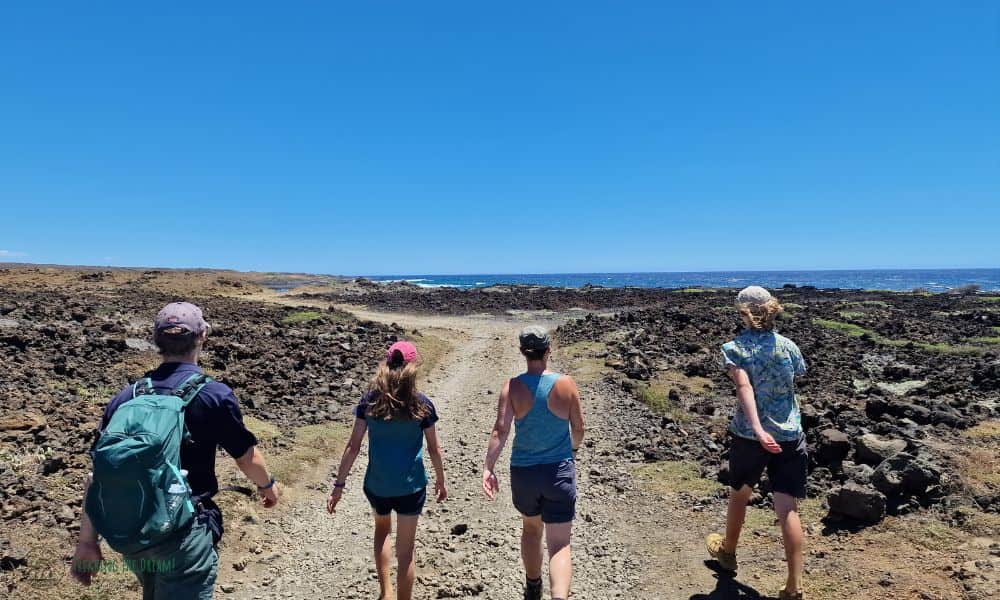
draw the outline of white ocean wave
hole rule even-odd
[[[427,283],[417,283],[416,286],[423,288],[470,288],[475,286],[467,284],[436,283],[431,284]]]

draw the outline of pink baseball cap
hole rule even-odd
[[[390,365],[399,360],[394,356],[397,352],[401,355],[403,364],[414,362],[419,357],[415,345],[407,341],[397,341],[387,350],[386,360]]]

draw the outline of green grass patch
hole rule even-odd
[[[825,319],[812,319],[815,325],[841,332],[851,337],[868,337],[877,343],[888,346],[897,347],[906,347],[911,345],[915,348],[927,352],[944,354],[965,355],[976,355],[984,353],[984,348],[977,346],[922,342],[910,340],[885,338],[876,332],[854,324]]]
[[[877,334],[860,326],[854,324],[831,320],[818,318],[813,320],[813,323],[821,327],[842,332],[852,337],[862,337],[866,335],[876,337]]]
[[[639,466],[635,469],[635,473],[643,482],[645,486],[656,493],[667,494],[687,493],[702,496],[713,495],[722,486],[718,482],[701,477],[698,465],[692,461],[662,461]]]
[[[969,341],[973,343],[986,344],[1000,344],[1000,335],[995,337],[978,337],[970,338]]]
[[[320,319],[323,317],[323,313],[316,311],[299,311],[288,314],[281,319],[281,323],[284,325],[291,325],[300,324]]]
[[[715,293],[717,290],[710,288],[691,287],[689,288],[685,288],[674,290],[679,293]]]
[[[655,378],[647,383],[640,383],[636,390],[639,398],[655,412],[669,417],[677,422],[684,423],[691,421],[694,417],[687,409],[678,402],[670,398],[671,389],[681,395],[690,394],[704,394],[713,389],[714,385],[709,379],[702,377],[689,377],[677,371],[666,371],[657,374]]]
[[[975,299],[981,302],[992,303],[1000,303],[1000,296],[982,296]]]
[[[866,317],[866,313],[857,311],[848,311],[844,310],[846,311],[841,311],[837,314],[842,318],[847,319],[858,319]]]
[[[806,307],[801,304],[790,302],[785,303],[781,303],[781,306],[786,310],[798,310],[803,309]]]

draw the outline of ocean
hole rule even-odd
[[[498,284],[518,284],[573,288],[589,285],[608,287],[681,288],[691,287],[736,288],[754,284],[777,289],[786,284],[827,288],[908,291],[919,288],[934,292],[941,292],[968,285],[978,285],[982,291],[1000,291],[1000,269],[907,269],[903,270],[828,270],[806,271],[746,271],[623,273],[523,274],[423,275],[403,276],[373,276],[368,278],[377,281],[407,281],[422,287],[446,287],[469,288],[485,287]]]

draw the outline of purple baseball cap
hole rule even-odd
[[[202,310],[196,305],[186,302],[175,302],[167,305],[159,311],[154,321],[154,328],[156,332],[173,327],[179,327],[195,334],[201,334],[210,327],[204,319]]]

